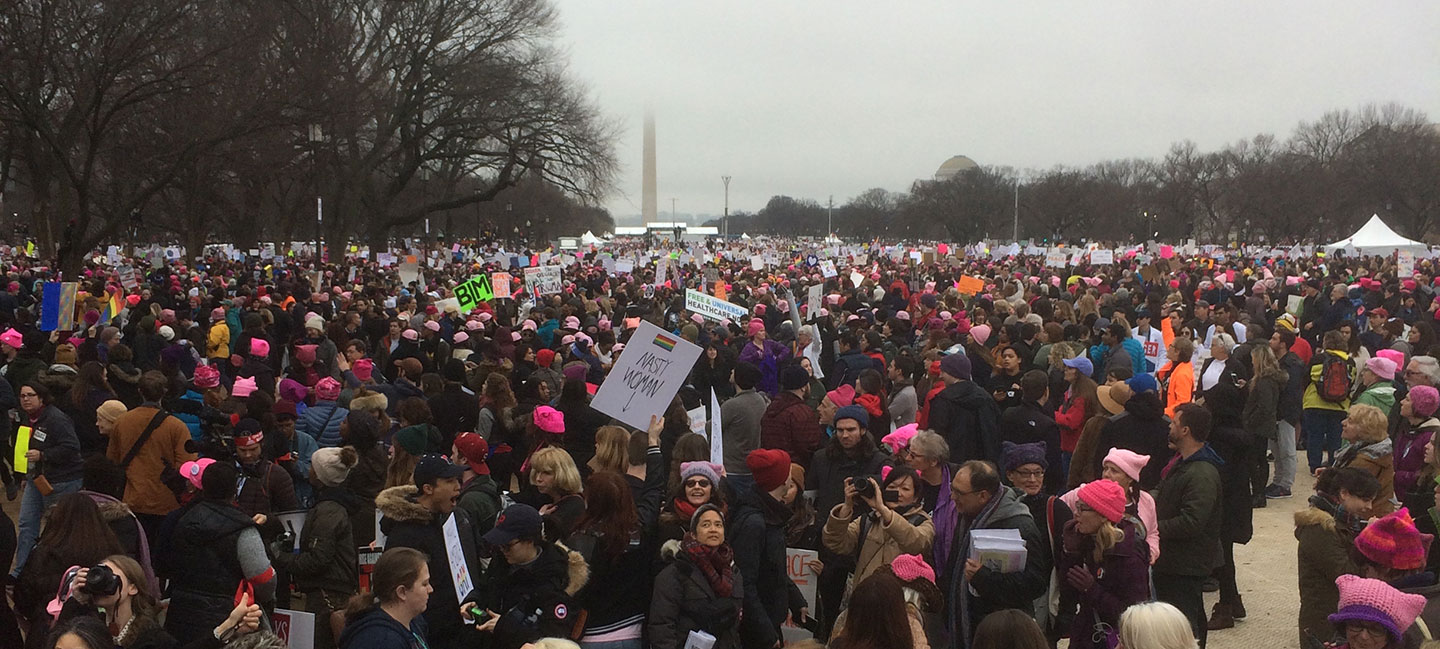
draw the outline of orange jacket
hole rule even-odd
[[[1157,378],[1167,382],[1165,391],[1166,403],[1165,414],[1171,418],[1175,417],[1175,410],[1177,406],[1192,401],[1195,384],[1192,363],[1187,360],[1177,365],[1172,362],[1167,364],[1157,372]]]

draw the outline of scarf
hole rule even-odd
[[[688,527],[691,520],[698,506],[693,505],[683,498],[674,498],[673,505],[676,514],[682,518],[683,525]]]
[[[881,398],[879,395],[867,394],[855,396],[854,402],[863,407],[870,417],[878,417],[882,416],[883,412],[881,405]]]
[[[1343,505],[1333,500],[1327,495],[1317,492],[1308,499],[1309,504],[1319,510],[1330,514],[1335,520],[1336,528],[1353,536],[1359,533],[1365,526],[1366,522],[1345,509]]]
[[[682,542],[682,549],[696,566],[698,567],[717,596],[723,598],[730,597],[733,590],[733,553],[729,545],[723,543],[715,548],[699,543],[692,533],[687,533]]]

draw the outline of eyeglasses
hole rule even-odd
[[[1034,478],[1043,477],[1045,472],[1044,470],[1017,470],[1013,472],[1024,478]]]
[[[706,479],[691,479],[686,481],[682,484],[685,488],[696,487],[709,487],[711,483]]]
[[[38,394],[33,392],[22,392],[19,394],[19,398],[38,398]]]
[[[1372,637],[1383,637],[1388,635],[1388,630],[1381,625],[1373,622],[1350,621],[1346,623],[1346,631],[1347,635],[1353,633],[1358,634],[1362,633]]]

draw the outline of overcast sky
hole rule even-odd
[[[620,219],[640,213],[643,116],[648,105],[657,116],[658,200],[663,218],[676,198],[679,213],[721,213],[724,197],[721,175],[731,175],[730,210],[758,210],[776,193],[840,204],[871,186],[903,192],[954,154],[966,154],[981,164],[1035,168],[1085,164],[1115,157],[1161,157],[1172,143],[1189,138],[1208,150],[1264,131],[1286,137],[1298,123],[1333,110],[1392,100],[1424,111],[1440,122],[1440,3],[1426,0],[1349,3],[1313,2],[841,2],[816,0],[693,2],[686,0],[559,0],[560,42],[570,53],[571,70],[624,130],[616,150],[624,169],[605,205]]]

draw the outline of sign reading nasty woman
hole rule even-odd
[[[666,332],[650,322],[642,321],[618,358],[606,381],[602,383],[591,404],[595,409],[639,430],[647,430],[652,415],[662,416],[694,366],[702,351],[700,347],[683,339],[678,335]]]

